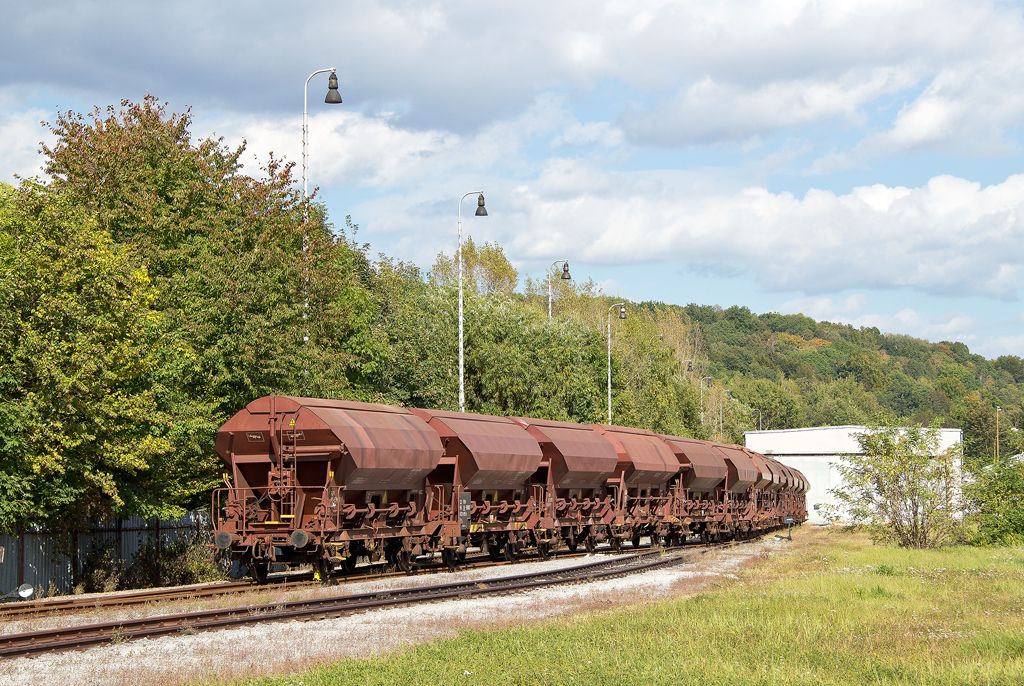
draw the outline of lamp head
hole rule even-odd
[[[562,274],[560,278],[563,280],[571,280],[571,277],[568,263],[566,260],[563,264]]]
[[[621,321],[626,319],[626,310],[624,306],[620,306],[619,308],[619,312],[618,317]]]
[[[20,600],[26,600],[30,598],[34,595],[34,586],[31,584],[25,583],[20,585],[17,589],[8,593],[0,598],[16,598]]]
[[[328,90],[324,102],[328,104],[341,104],[343,101],[339,89],[339,84],[336,72],[332,71],[329,77]]]
[[[478,203],[476,211],[474,216],[489,216],[485,206],[485,199],[483,193],[480,193],[478,197]]]

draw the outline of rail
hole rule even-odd
[[[552,570],[488,579],[481,579],[402,589],[391,589],[374,592],[270,604],[210,610],[36,631],[0,636],[0,657],[11,657],[81,648],[101,644],[189,631],[206,630],[281,620],[328,618],[365,610],[461,598],[516,592],[540,587],[605,579],[658,569],[691,561],[696,553],[707,553],[713,546],[702,546],[702,550],[654,550]],[[733,543],[714,547],[737,545]]]

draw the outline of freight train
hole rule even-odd
[[[395,407],[377,404],[285,396],[269,396],[255,400],[225,423],[216,436],[216,450],[227,466],[225,486],[213,492],[214,544],[231,562],[231,575],[264,582],[270,569],[311,563],[320,577],[353,570],[361,557],[410,572],[422,556],[439,557],[453,570],[471,548],[510,562],[527,552],[545,558],[558,549],[636,546],[647,536],[654,545],[677,546],[696,536],[706,541],[746,537],[781,526],[805,521],[807,480],[801,472],[742,447],[654,433],[629,427]]]

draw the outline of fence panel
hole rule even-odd
[[[28,529],[15,536],[0,535],[0,547],[4,550],[0,561],[0,596],[9,593],[23,583],[31,583],[36,590],[36,597],[73,592],[75,573],[73,567],[77,562],[79,573],[82,563],[91,551],[110,546],[125,565],[130,564],[142,547],[148,543],[160,547],[209,525],[209,514],[204,511],[190,511],[178,520],[146,520],[136,517],[96,524],[66,540],[61,541],[59,535],[36,529]]]

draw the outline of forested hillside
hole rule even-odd
[[[153,98],[87,114],[64,113],[52,127],[56,143],[43,149],[45,177],[0,187],[0,531],[31,523],[72,528],[89,518],[113,515],[169,516],[203,502],[222,473],[212,448],[215,428],[249,401],[267,393],[301,394],[450,409],[457,409],[456,289],[453,255],[440,255],[429,272],[385,257],[372,259],[351,219],[333,223],[331,208],[303,201],[290,165],[269,157],[260,176],[245,175],[237,162],[242,152],[214,139],[193,140],[189,114],[170,114]],[[466,403],[470,411],[594,422],[606,421],[606,326],[611,320],[614,421],[661,432],[741,441],[745,429],[896,420],[963,426],[970,458],[983,461],[992,453],[996,404],[1003,405],[1003,451],[1020,451],[1024,362],[1016,356],[987,361],[958,343],[931,343],[792,316],[751,314],[747,309],[626,303],[626,320],[608,314],[616,298],[598,292],[590,282],[554,280],[554,318],[547,319],[546,283],[520,277],[499,246],[466,244]]]
[[[728,385],[737,399],[760,411],[764,429],[814,425],[864,424],[898,421],[927,425],[936,422],[965,429],[965,452],[970,459],[983,460],[994,454],[995,408],[1001,405],[1001,453],[1024,450],[1020,429],[1024,391],[1024,360],[1016,356],[1002,356],[992,361],[971,353],[965,344],[957,342],[932,343],[904,335],[882,333],[876,328],[862,328],[817,321],[802,315],[754,314],[742,307],[720,308],[690,305],[684,311],[701,332],[709,352],[711,373]]]

